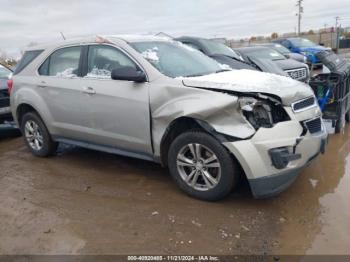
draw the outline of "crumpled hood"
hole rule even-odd
[[[183,78],[183,82],[184,86],[212,89],[231,91],[242,93],[248,92],[251,93],[258,93],[271,94],[280,97],[284,105],[289,105],[298,100],[308,97],[313,96],[314,94],[311,88],[307,85],[298,81],[296,81],[290,78],[273,74],[247,70],[234,70],[230,71],[196,77]]]

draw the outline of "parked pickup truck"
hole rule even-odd
[[[254,197],[270,197],[286,189],[296,178],[302,169],[321,152],[325,150],[326,133],[321,117],[321,113],[313,92],[307,85],[286,77],[250,70],[225,70],[215,61],[199,51],[167,38],[148,36],[100,36],[28,48],[13,77],[13,86],[11,90],[11,105],[13,116],[21,128],[27,148],[36,156],[44,157],[55,154],[58,142],[65,143],[157,162],[168,167],[174,180],[183,191],[196,198],[213,201],[227,196],[236,186],[241,175],[247,176]]]
[[[8,84],[7,82],[12,74],[12,73],[11,69],[0,64],[0,124],[5,123],[3,122],[12,120],[12,116],[10,108],[10,97],[8,91]]]

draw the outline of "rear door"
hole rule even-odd
[[[81,46],[69,46],[57,50],[52,53],[39,68],[38,72],[40,76],[38,78],[37,89],[38,91],[44,99],[49,109],[52,120],[52,127],[54,128],[55,135],[72,139],[82,139],[82,136],[86,133],[87,119],[88,115],[83,110],[84,97],[81,88],[80,90],[81,74],[81,66],[80,68],[82,48]]]
[[[138,70],[142,70],[132,58],[122,50],[110,45],[101,45],[97,44],[89,46],[88,55],[84,76],[81,83],[81,89],[86,91],[91,94],[84,94],[87,101],[85,105],[84,110],[89,112],[92,118],[90,125],[90,134],[89,138],[91,142],[98,144],[149,156],[152,154],[150,123],[149,98],[149,83],[137,83],[129,81],[117,80],[111,80],[111,74],[112,70],[125,66],[133,67]]]

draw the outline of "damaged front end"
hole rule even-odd
[[[220,88],[214,88],[215,84],[206,83],[199,85],[188,86],[188,80],[183,82],[184,86],[180,88],[171,85],[157,89],[152,90],[150,95],[151,101],[152,125],[154,149],[159,156],[167,150],[161,150],[170,140],[164,139],[176,124],[176,120],[185,118],[188,120],[192,119],[209,133],[216,137],[239,162],[251,186],[253,194],[256,198],[269,197],[278,194],[290,185],[298,175],[300,170],[324,150],[325,143],[327,136],[321,118],[321,112],[317,106],[305,108],[302,112],[294,112],[292,108],[293,102],[300,101],[313,94],[309,94],[309,90],[303,91],[301,87],[294,93],[295,99],[290,91],[280,97],[277,93],[255,92],[248,88],[246,92],[234,90],[226,85],[220,85]],[[304,125],[311,119],[319,119],[321,124],[320,130],[316,132],[309,131]],[[183,131],[184,126],[192,122],[182,122],[178,127]],[[195,125],[188,128],[196,128]],[[204,84],[209,85],[203,88]]]
[[[244,116],[251,125],[257,130],[261,127],[268,128],[272,127],[277,123],[290,120],[290,119],[286,112],[283,108],[280,102],[276,101],[271,101],[271,99],[258,99],[251,97],[240,97],[239,100],[240,109],[241,109]]]
[[[238,141],[252,138],[260,128],[271,128],[278,123],[291,120],[289,116],[285,110],[281,100],[277,95],[270,94],[247,92],[237,92],[230,90],[217,89],[213,88],[192,87],[184,86],[180,88],[170,85],[152,89],[150,94],[151,104],[153,142],[156,159],[160,158],[164,141],[167,141],[166,137],[176,125],[177,122],[181,122],[181,125],[186,125],[190,128],[196,128],[196,125],[190,125],[191,119],[201,128],[218,138],[221,142]],[[182,129],[187,128],[182,126],[178,129]]]

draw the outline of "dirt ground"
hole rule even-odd
[[[204,202],[193,199],[180,192],[172,181],[167,170],[153,163],[72,147],[63,147],[57,156],[45,159],[37,158],[31,155],[20,137],[10,138],[3,134],[0,138],[0,254],[217,254],[349,254],[350,232],[350,126],[348,125],[342,134],[331,136],[326,154],[320,157],[301,173],[300,177],[287,191],[272,199],[262,200],[253,199],[246,184],[224,201],[213,203]]]

